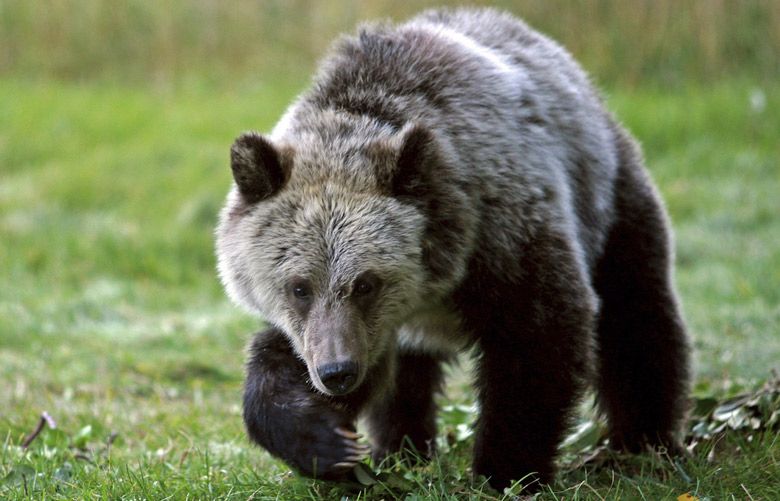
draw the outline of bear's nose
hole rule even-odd
[[[318,368],[317,372],[324,386],[335,395],[341,395],[347,393],[351,390],[357,379],[358,371],[358,364],[352,361],[332,363]]]

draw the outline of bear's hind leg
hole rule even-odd
[[[616,188],[616,221],[610,231],[605,251],[596,268],[594,284],[602,303],[597,330],[599,369],[597,384],[600,404],[609,419],[611,443],[615,448],[638,452],[647,444],[678,448],[677,435],[687,410],[686,400],[689,380],[689,346],[671,280],[671,263],[672,255],[665,214],[630,140],[622,136],[621,163]]]
[[[431,355],[402,352],[398,355],[395,382],[385,395],[381,396],[371,405],[366,415],[372,438],[372,457],[377,464],[389,454],[408,449],[423,458],[429,458],[433,452],[436,429],[436,409],[433,396],[440,390],[442,379],[441,360]]]

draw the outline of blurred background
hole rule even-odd
[[[334,37],[364,20],[381,19],[401,20],[423,9],[443,4],[490,5],[510,10],[567,46],[603,86],[681,85],[693,82],[701,83],[739,76],[774,81],[780,71],[780,4],[771,0],[696,0],[688,2],[669,0],[546,0],[449,2],[373,0],[314,1],[300,0],[233,1],[201,0],[134,1],[64,0],[29,2],[3,0],[1,8],[0,71],[7,74],[78,81],[101,79],[127,84],[166,85],[194,78],[221,85],[243,79],[275,81],[283,75],[297,81],[305,78]]]
[[[115,431],[125,440],[124,457],[145,461],[215,442],[212,454],[235,458],[246,452],[238,409],[244,344],[260,324],[228,303],[215,276],[212,237],[216,216],[230,182],[228,151],[233,138],[246,129],[269,130],[294,96],[303,89],[333,38],[368,19],[401,20],[426,7],[457,2],[369,0],[333,1],[215,1],[0,0],[0,441],[19,444],[45,409],[70,433],[86,433],[89,441]],[[589,72],[614,112],[642,142],[650,170],[667,201],[677,235],[679,290],[696,347],[698,392],[734,393],[767,377],[780,358],[780,24],[780,2],[773,0],[524,0],[467,3],[508,9],[566,46]],[[448,399],[470,401],[468,389],[454,388]],[[14,471],[6,453],[0,474]]]

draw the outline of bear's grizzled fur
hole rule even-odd
[[[676,447],[689,384],[689,349],[671,279],[672,255],[667,218],[634,141],[609,114],[583,72],[564,49],[511,16],[491,10],[429,11],[400,26],[372,25],[338,42],[309,89],[293,104],[269,136],[247,133],[237,139],[230,154],[235,183],[219,221],[217,244],[220,276],[230,297],[273,325],[251,344],[243,413],[251,438],[305,474],[325,478],[342,478],[369,451],[356,442],[355,420],[366,417],[375,460],[407,445],[429,455],[436,435],[434,397],[442,381],[441,364],[472,345],[478,354],[476,384],[480,407],[474,450],[474,471],[499,489],[520,478],[549,482],[554,472],[554,457],[585,383],[593,382],[609,421],[611,445],[636,452],[648,444]]]

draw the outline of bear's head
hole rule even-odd
[[[232,300],[284,330],[299,357],[306,363],[312,384],[326,395],[346,394],[359,386],[369,371],[383,361],[396,341],[396,331],[402,322],[457,274],[459,266],[450,259],[459,246],[438,240],[456,237],[460,230],[455,223],[439,224],[437,216],[443,209],[430,201],[437,191],[435,178],[446,165],[433,133],[420,126],[410,125],[400,130],[385,130],[361,140],[353,129],[366,130],[365,124],[344,125],[335,133],[297,131],[294,143],[246,132],[236,140],[230,153],[234,182],[217,229],[218,267],[223,284]],[[437,198],[459,196],[457,188]]]

